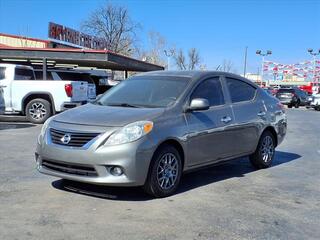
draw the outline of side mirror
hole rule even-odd
[[[96,100],[100,99],[101,98],[103,94],[100,94],[96,96]]]
[[[188,106],[187,111],[201,111],[209,109],[209,103],[207,99],[201,98],[194,98],[196,99],[192,99],[192,100],[189,107]]]

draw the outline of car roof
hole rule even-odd
[[[180,71],[154,71],[142,73],[133,76],[160,76],[172,77],[189,78],[196,80],[201,79],[207,76],[209,77],[215,75],[222,75],[226,77],[234,78],[243,80],[253,85],[257,85],[251,81],[239,75],[227,72],[217,71],[189,70],[184,70]]]

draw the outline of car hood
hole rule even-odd
[[[137,108],[123,107],[103,106],[92,104],[91,103],[72,109],[65,111],[54,117],[54,121],[58,122],[75,124],[84,125],[96,126],[115,127],[120,127],[136,121],[147,120],[151,120],[159,116],[164,112],[164,108]]]

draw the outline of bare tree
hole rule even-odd
[[[174,57],[174,59],[179,70],[185,70],[187,69],[187,65],[185,56],[181,48]]]
[[[164,50],[165,50],[167,45],[166,40],[159,32],[150,31],[148,34],[148,49],[138,48],[140,47],[137,48],[136,57],[140,59],[143,59],[151,63],[160,65],[165,66],[166,62],[164,54]]]
[[[116,53],[119,53],[127,55],[132,55],[133,53],[135,42],[137,41],[136,37],[136,33],[140,26],[132,21],[129,15],[127,8],[120,6],[116,6],[109,3],[105,6],[100,7],[92,12],[88,19],[82,23],[82,30],[97,37],[103,38],[106,42],[106,48]]]
[[[189,51],[188,56],[189,54],[189,70],[193,70],[197,68],[196,67],[200,64],[200,58],[199,53],[195,48],[191,48]]]
[[[233,66],[234,66],[232,61],[230,60],[228,60],[224,59],[222,64],[221,64],[219,69],[220,71],[229,72],[233,72]]]
[[[200,56],[198,50],[194,48],[190,48],[188,52],[188,63],[187,63],[185,55],[182,49],[180,49],[174,57],[175,61],[176,64],[179,70],[195,70],[200,64]]]

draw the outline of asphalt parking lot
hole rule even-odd
[[[313,239],[320,239],[320,112],[302,109],[288,109],[288,132],[285,141],[278,147],[273,168],[256,171],[250,166],[247,158],[239,159],[230,163],[195,172],[184,176],[178,194],[164,199],[151,199],[138,188],[122,188],[96,187],[84,184],[66,183],[57,178],[39,174],[35,169],[34,152],[36,139],[41,127],[25,122],[0,122],[0,239],[159,239]]]

